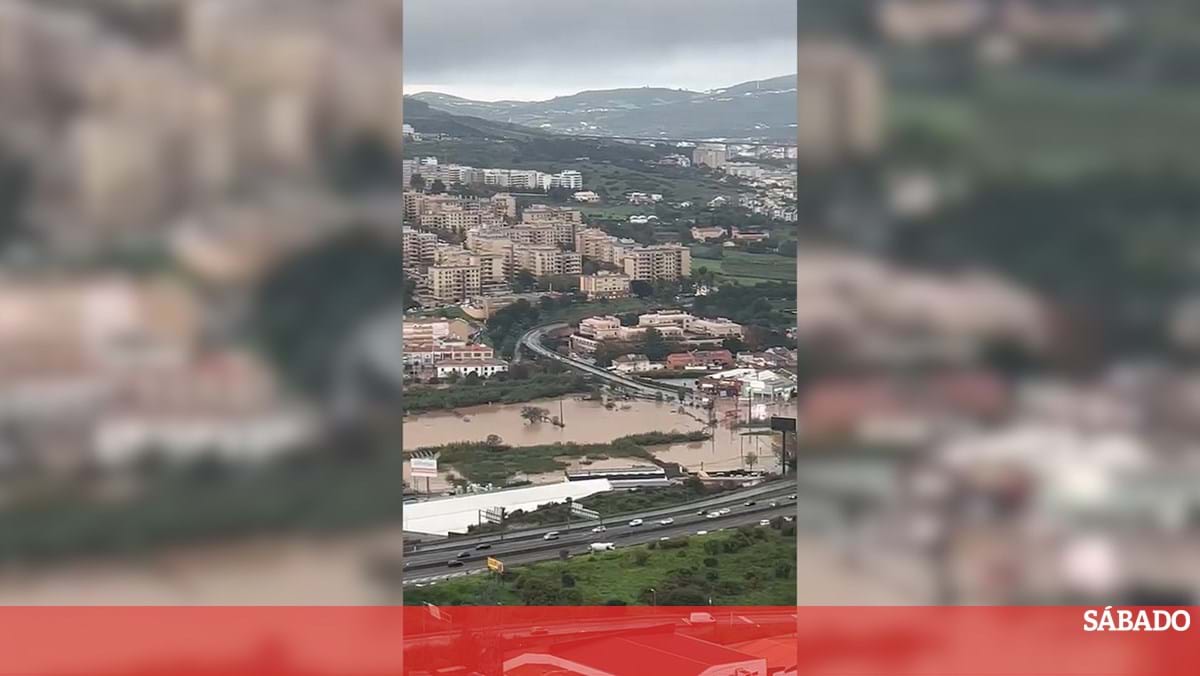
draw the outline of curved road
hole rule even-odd
[[[538,326],[525,333],[518,342],[518,349],[527,348],[536,355],[557,361],[571,368],[582,371],[622,388],[645,396],[654,397],[665,395],[674,398],[688,389],[677,386],[649,382],[626,377],[577,359],[564,356],[546,348],[541,343],[542,337],[550,331],[568,325],[561,323]]]

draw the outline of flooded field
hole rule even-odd
[[[492,434],[500,436],[504,443],[513,446],[527,446],[559,442],[606,443],[627,435],[652,432],[688,432],[708,429],[708,411],[698,407],[680,408],[678,404],[643,401],[616,402],[611,410],[599,402],[567,398],[517,404],[480,406],[412,416],[404,420],[404,449],[409,450],[464,441],[482,441]],[[730,400],[720,400],[715,411],[716,428],[712,439],[702,442],[676,444],[650,449],[662,460],[681,464],[690,469],[733,469],[743,466],[747,456],[757,460],[755,468],[770,470],[777,468],[772,445],[775,435],[744,434],[751,430],[735,426],[747,416],[745,408]],[[552,416],[561,416],[566,426],[559,427],[549,423],[529,424],[520,415],[524,406],[538,406],[548,410]],[[794,404],[781,402],[773,406],[757,409],[756,414],[795,416]],[[561,473],[520,477],[539,483],[561,480]],[[611,459],[591,467],[627,466],[633,462],[628,459]],[[443,474],[429,483],[435,492],[447,485],[445,467]],[[574,467],[579,467],[578,459],[562,458]],[[425,481],[420,481],[420,490],[425,490]]]

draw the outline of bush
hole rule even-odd
[[[719,564],[718,560],[713,557],[707,557],[703,560],[703,564],[707,567],[712,568],[716,568]]]
[[[638,566],[645,566],[649,560],[650,554],[644,550],[639,550],[634,552],[632,559],[634,564]],[[653,546],[654,542],[650,544]]]

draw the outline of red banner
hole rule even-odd
[[[996,608],[876,607],[599,607],[595,608],[457,607],[10,607],[0,609],[0,674],[28,676],[82,674],[307,674],[498,674],[527,675],[726,674],[732,676],[916,674],[1176,675],[1200,671],[1200,642],[1191,623],[1196,609],[1033,607]]]

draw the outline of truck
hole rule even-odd
[[[611,551],[615,549],[615,544],[610,542],[606,543],[591,543],[589,547],[591,552]]]

